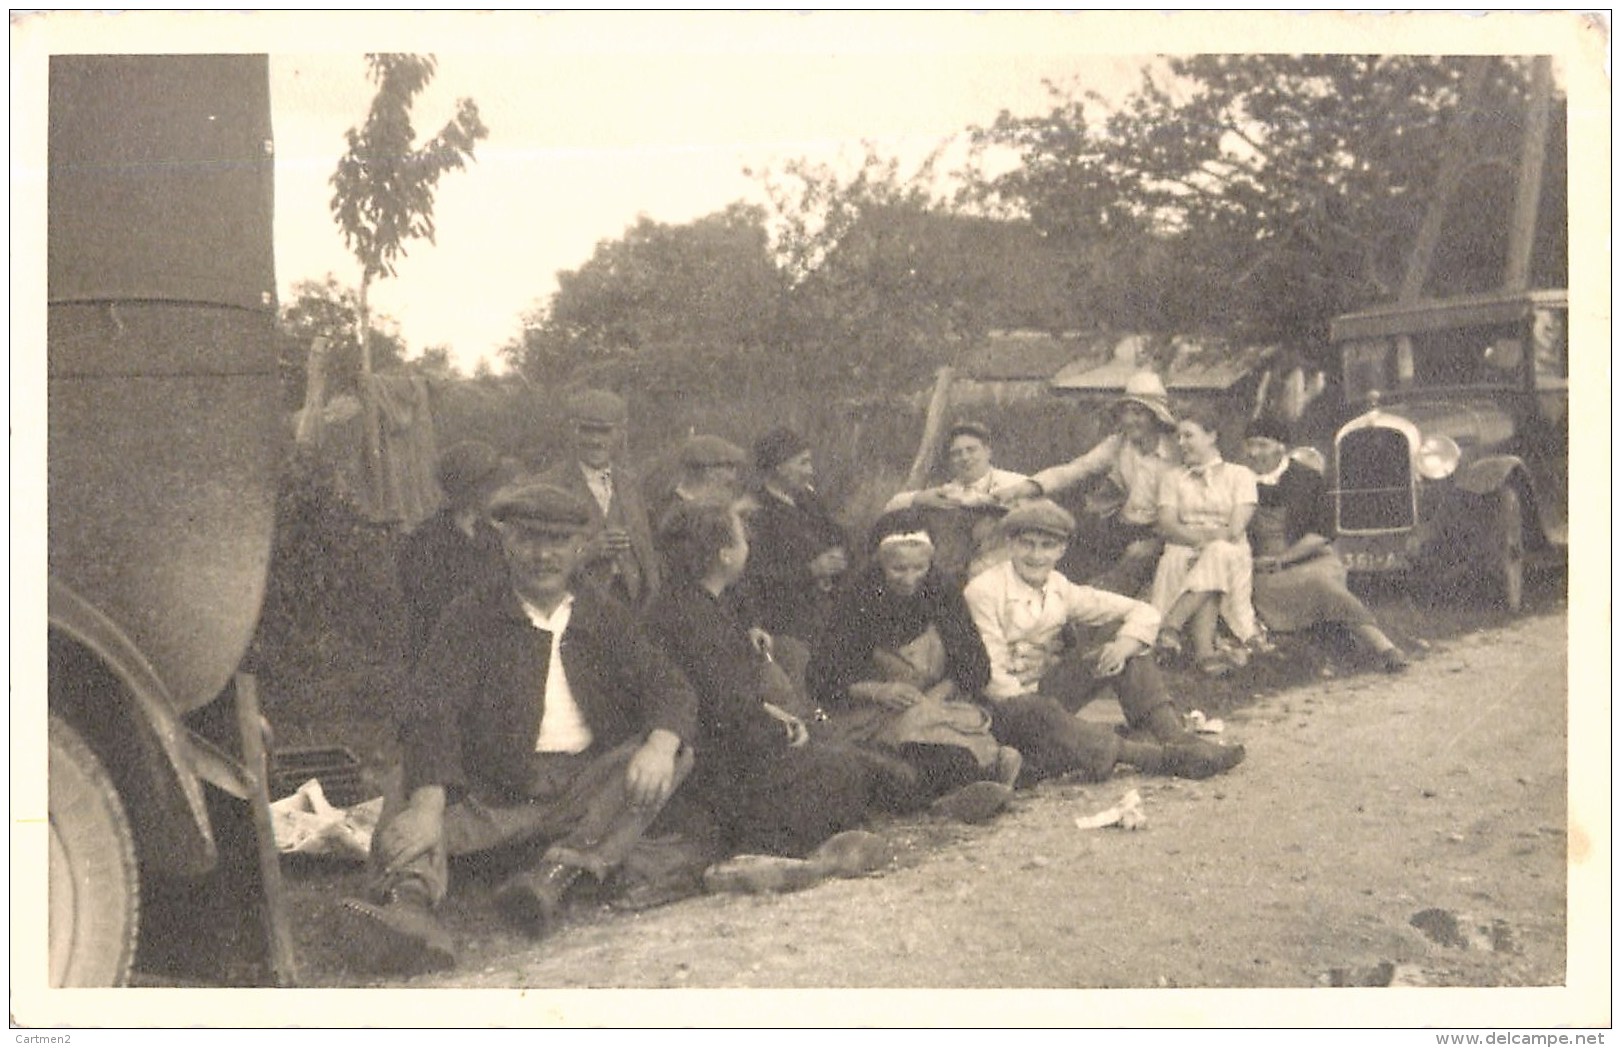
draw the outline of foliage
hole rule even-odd
[[[429,142],[417,147],[409,109],[435,73],[436,60],[432,55],[367,54],[368,77],[378,86],[364,126],[346,130],[348,149],[330,180],[334,193],[329,206],[348,246],[362,266],[357,330],[360,334],[362,370],[371,370],[367,292],[373,279],[392,275],[409,239],[423,238],[435,243],[434,192],[442,173],[464,169],[466,159],[473,159],[475,142],[489,136],[473,99],[458,98],[456,115]]]
[[[1133,311],[1122,299],[1131,286],[1147,283],[1155,289],[1145,306],[1155,327],[1185,330],[1217,329],[1248,339],[1311,340],[1321,336],[1331,315],[1393,295],[1449,147],[1457,143],[1471,172],[1469,201],[1454,210],[1453,242],[1476,245],[1438,260],[1435,294],[1494,287],[1500,270],[1527,80],[1523,61],[1490,59],[1483,102],[1469,113],[1459,107],[1467,59],[1392,55],[1204,55],[1169,60],[1167,78],[1146,73],[1141,88],[1120,110],[1101,116],[1097,97],[1075,98],[1053,88],[1054,108],[1034,118],[1002,113],[991,126],[974,132],[980,150],[1012,149],[1021,163],[1006,174],[978,177],[979,200],[988,207],[1020,213],[1082,260],[1083,283],[1106,313]]]
[[[583,267],[559,275],[559,287],[546,304],[525,316],[523,332],[502,351],[511,365],[542,387],[585,382],[636,390],[736,396],[740,383],[767,392],[809,387],[848,396],[921,386],[936,366],[960,355],[963,343],[990,326],[1060,326],[1068,320],[1065,270],[1030,224],[960,214],[929,197],[929,167],[904,180],[897,166],[870,153],[854,176],[843,176],[829,166],[798,162],[762,176],[770,208],[739,203],[684,225],[666,225],[642,217],[616,240],[603,240]]]
[[[559,286],[548,307],[526,315],[521,337],[504,350],[509,361],[532,379],[550,385],[577,380],[612,385],[633,381],[645,387],[708,385],[760,361],[771,343],[782,283],[768,250],[761,209],[739,203],[684,225],[661,224],[643,216],[618,239],[599,242],[592,257],[577,270],[558,274]]]
[[[327,395],[357,392],[361,366],[361,352],[358,337],[358,292],[340,284],[330,273],[322,281],[304,280],[293,284],[293,299],[281,305],[278,321],[278,364],[289,409],[301,407],[306,392],[308,351],[314,338],[325,337],[330,343],[327,367]],[[380,371],[403,364],[406,348],[393,321],[381,316],[371,318],[371,342],[375,368]]]
[[[456,116],[425,144],[415,147],[410,111],[414,99],[434,77],[436,58],[409,54],[367,54],[368,78],[378,86],[364,126],[346,130],[347,149],[330,181],[334,191],[330,206],[348,247],[362,264],[365,279],[392,275],[409,239],[424,238],[434,243],[433,194],[440,176],[449,170],[461,170],[473,156],[475,143],[489,135],[473,99],[458,99]]]
[[[370,676],[378,693],[396,691],[403,665],[404,609],[394,566],[394,539],[389,529],[369,524],[345,497],[318,454],[296,449],[284,459],[278,481],[275,537],[257,632],[249,656],[257,672],[264,674],[278,693],[294,692],[331,676]]]

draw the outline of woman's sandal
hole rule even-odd
[[[1157,659],[1162,665],[1169,665],[1180,659],[1183,654],[1183,646],[1179,633],[1167,627],[1163,627],[1159,630],[1154,646]]]
[[[1199,670],[1207,676],[1220,677],[1230,674],[1235,668],[1232,662],[1217,653],[1199,658],[1197,663]]]

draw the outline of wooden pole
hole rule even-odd
[[[1550,117],[1549,108],[1552,85],[1550,56],[1538,56],[1533,60],[1530,98],[1525,122],[1512,222],[1503,285],[1507,290],[1523,290],[1528,288]]]
[[[921,489],[932,468],[937,453],[944,416],[955,375],[954,367],[944,366],[937,371],[934,386],[926,412],[923,431],[919,447],[902,489],[908,491]]]
[[[263,890],[262,906],[264,915],[270,973],[277,987],[296,987],[298,979],[295,949],[288,920],[288,907],[269,805],[269,761],[265,746],[255,676],[240,672],[235,678],[235,698],[243,764],[251,784],[249,803],[251,807]]]

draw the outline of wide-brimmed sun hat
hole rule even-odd
[[[1167,428],[1175,428],[1178,420],[1170,406],[1169,396],[1158,374],[1152,371],[1140,371],[1129,377],[1125,384],[1122,396],[1115,401],[1111,408],[1117,411],[1127,403],[1139,404],[1151,411],[1159,422]]]

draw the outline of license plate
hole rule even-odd
[[[1405,559],[1401,553],[1394,551],[1384,552],[1353,551],[1341,553],[1349,571],[1366,572],[1390,571],[1402,569],[1406,566]]]

